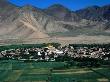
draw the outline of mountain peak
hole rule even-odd
[[[64,9],[64,6],[60,4],[54,4],[49,7],[56,7],[54,8],[59,7],[63,7]]]
[[[7,0],[0,0],[0,6],[3,7],[10,4]]]
[[[7,2],[7,0],[0,0],[0,2]]]
[[[60,4],[53,4],[55,5],[50,5],[52,6],[48,7],[48,10],[58,10],[65,11],[69,11],[69,9],[64,6]]]
[[[25,5],[22,7],[21,8],[22,10],[27,11],[35,11],[42,10],[32,5],[28,4],[26,5]]]
[[[31,10],[35,7],[31,6],[33,5],[27,4],[23,6],[22,9],[27,10]]]
[[[110,12],[110,4],[106,5],[102,7],[104,10],[109,10]]]
[[[64,19],[64,17],[71,11],[69,9],[60,4],[55,4],[51,6],[46,9],[45,10],[46,13],[50,16],[56,17],[55,18],[60,20]]]
[[[96,5],[91,6],[87,7],[87,8],[94,9],[99,9],[100,7]]]

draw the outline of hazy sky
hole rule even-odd
[[[46,8],[54,4],[61,4],[72,10],[76,10],[90,6],[96,5],[101,6],[108,4],[110,4],[110,0],[9,0],[10,2],[18,6],[22,6],[28,4],[30,4],[39,8]]]

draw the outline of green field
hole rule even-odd
[[[66,66],[66,63],[62,62],[33,62],[27,63],[16,61],[11,61],[7,60],[9,61],[0,61],[0,82],[5,82],[3,81],[12,82],[110,82],[110,68],[108,67],[92,68],[74,68],[74,67],[62,69],[63,68]]]

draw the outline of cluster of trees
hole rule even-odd
[[[41,44],[22,44],[14,45],[10,45],[0,46],[0,51],[12,49],[27,48],[40,48],[48,46],[49,44],[52,45],[57,48],[57,47],[61,45],[62,44],[56,43],[45,43]]]
[[[95,47],[106,48],[110,48],[110,43],[108,44],[69,44],[69,46],[78,47],[86,47],[90,48]]]
[[[0,51],[11,49],[24,48],[35,48],[33,47],[37,48],[35,47],[40,48],[50,45],[48,44],[52,45],[57,48],[58,47],[62,44],[59,43],[45,43],[41,44],[24,44],[12,45],[0,46]],[[95,47],[106,48],[110,48],[110,44],[69,44],[69,46],[78,47],[86,47],[90,48]]]
[[[74,66],[83,67],[98,67],[104,65],[110,65],[110,61],[100,60],[102,59],[89,58],[85,57],[81,58],[72,58],[67,55],[63,55],[65,56],[58,56],[56,59],[57,62],[66,62],[68,65],[68,67]]]

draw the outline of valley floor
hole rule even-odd
[[[97,44],[101,44],[106,43],[104,44],[110,43],[110,36],[105,36],[101,35],[97,36],[92,36],[82,35],[78,35],[80,36],[72,37],[58,37],[44,38],[28,38],[14,39],[0,39],[0,45],[15,44],[34,44],[38,43],[36,44],[45,43],[50,43],[54,42],[57,43],[61,43],[62,45],[75,44],[91,44],[96,43]]]
[[[77,68],[73,67],[66,69],[52,69],[52,66],[59,66],[58,63],[61,64],[63,64],[63,62],[46,62],[42,63],[44,62],[32,63],[15,63],[17,62],[6,63],[0,62],[0,82],[110,82],[110,68],[108,67],[89,68]]]

